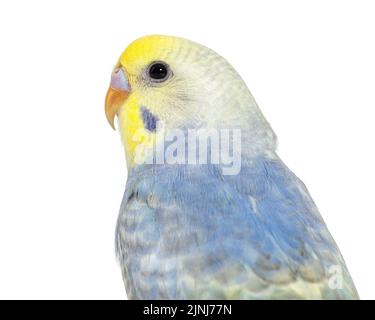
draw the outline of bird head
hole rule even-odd
[[[252,140],[252,145],[248,149],[272,147],[275,139],[272,131],[262,115],[245,83],[234,69],[225,59],[209,48],[186,39],[169,36],[153,35],[140,38],[131,43],[121,55],[112,73],[110,86],[107,93],[105,109],[108,122],[115,129],[114,120],[118,116],[118,126],[125,148],[129,166],[134,160],[134,151],[140,143],[151,147],[158,132],[158,122],[163,123],[164,128],[181,130],[205,128],[226,129],[241,128],[245,140]]]

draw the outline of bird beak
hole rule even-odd
[[[120,107],[122,106],[129,94],[130,90],[128,79],[124,70],[120,67],[113,69],[111,77],[111,83],[106,95],[105,105],[105,109],[106,117],[111,126],[115,131],[114,119],[117,114]]]

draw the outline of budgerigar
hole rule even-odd
[[[133,299],[357,299],[358,295],[342,256],[305,186],[286,166],[276,154],[276,136],[262,114],[243,80],[226,60],[210,49],[189,40],[168,36],[154,35],[140,38],[129,45],[115,65],[106,99],[106,116],[112,127],[117,114],[120,134],[124,145],[128,169],[128,177],[116,229],[116,247],[128,298]],[[206,162],[186,160],[192,152],[200,150],[198,144],[189,144],[187,140],[169,139],[178,154],[185,147],[183,155],[169,154],[171,159],[157,159],[156,153],[167,132],[196,133],[195,139],[207,132],[239,132],[240,139],[232,142],[230,154],[240,158],[238,172],[225,172],[225,167],[213,153],[220,151],[212,139],[206,146],[208,150]]]

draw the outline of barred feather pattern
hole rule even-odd
[[[129,177],[119,215],[116,233],[116,247],[129,299],[357,299],[358,295],[341,254],[303,183],[288,169],[276,155],[272,157],[262,155],[250,160],[247,165],[242,167],[240,174],[235,176],[224,176],[216,165],[204,165],[142,166],[135,168]],[[342,272],[343,288],[331,288],[329,271],[332,266],[339,267]]]

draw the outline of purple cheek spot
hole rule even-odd
[[[130,91],[130,88],[129,83],[127,77],[123,69],[121,68],[115,68],[112,73],[111,78],[111,86],[114,90],[115,89],[123,91]]]
[[[146,107],[142,106],[141,107],[140,112],[141,110],[141,116],[145,127],[148,131],[152,132],[156,132],[158,118],[151,113]]]

